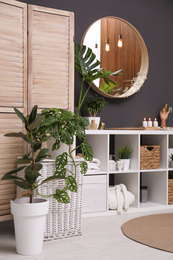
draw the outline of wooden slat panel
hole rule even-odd
[[[7,221],[12,219],[14,217],[10,214],[8,215],[0,216],[0,222],[3,221]]]
[[[70,12],[63,11],[35,6],[29,6],[29,62],[30,66],[29,83],[29,101],[30,105],[29,112],[35,104],[38,104],[39,108],[48,108],[55,107],[73,110],[74,104],[74,79],[72,75],[74,66],[73,34],[74,32],[74,15]]]
[[[0,107],[15,107],[24,108],[24,100],[26,100],[27,67],[26,68],[27,62],[27,51],[26,47],[27,41],[27,32],[26,28],[27,24],[26,9],[26,4],[14,1],[0,1],[0,58],[1,62],[0,67],[0,88],[1,92],[0,103]]]

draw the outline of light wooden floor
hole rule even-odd
[[[169,260],[173,260],[173,254],[148,247],[133,241],[123,235],[120,228],[122,224],[132,218],[145,215],[162,213],[173,212],[173,209],[165,211],[146,212],[140,213],[128,213],[120,215],[105,216],[101,217],[84,218],[82,221],[83,232],[82,236],[63,239],[59,239],[47,242],[44,242],[43,248],[43,252],[40,254],[32,256],[21,256],[15,253],[15,241],[13,231],[13,226],[12,222],[0,222],[0,260],[38,260],[114,260]]]

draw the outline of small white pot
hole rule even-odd
[[[117,169],[118,171],[122,171],[123,170],[124,164],[123,160],[118,160],[117,163]]]
[[[120,159],[121,162],[122,160],[124,164],[123,169],[125,171],[129,170],[130,166],[130,159]]]
[[[173,168],[173,162],[172,159],[169,163],[170,168]]]
[[[14,220],[15,235],[16,243],[16,250],[18,254],[25,255],[32,255],[41,253],[43,244],[44,235],[44,231],[46,220],[46,215],[48,214],[49,206],[49,201],[45,199],[35,198],[33,199],[33,203],[29,203],[29,198],[20,198],[15,200],[11,200],[11,212],[13,216]]]
[[[97,125],[97,130],[100,124],[100,117],[87,117],[87,118],[89,121],[91,125],[91,121],[94,120],[95,120],[95,124]],[[89,124],[86,128],[86,130],[89,130]]]
[[[50,137],[47,141],[47,146],[49,150],[49,154],[51,155],[51,159],[55,159],[56,157],[60,155],[64,152],[67,152],[68,154],[69,146],[63,143],[61,143],[60,148],[58,150],[52,151],[52,146],[55,142],[55,139],[52,137]]]

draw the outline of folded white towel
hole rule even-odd
[[[88,165],[88,170],[94,170],[99,171],[100,169],[98,166]]]
[[[93,158],[93,160],[86,163],[90,164],[94,164],[98,166],[100,165],[100,160],[96,158]]]
[[[87,170],[87,174],[90,173],[95,173],[100,171],[97,169],[89,169],[91,170]]]

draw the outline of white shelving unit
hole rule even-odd
[[[87,174],[84,177],[84,198],[89,204],[94,202],[93,207],[87,209],[85,201],[84,202],[83,216],[88,216],[110,214],[116,214],[116,210],[108,210],[108,190],[110,183],[110,177],[114,181],[114,185],[122,183],[126,185],[127,189],[135,195],[135,201],[127,212],[143,210],[153,210],[169,208],[173,208],[173,205],[168,205],[168,179],[170,174],[173,173],[173,169],[169,168],[169,158],[170,150],[173,154],[173,131],[161,130],[108,130],[86,130],[87,136],[87,142],[92,146],[93,150],[94,158],[98,158],[101,162],[100,167],[100,172]],[[114,149],[113,153],[116,155],[118,148],[128,144],[132,149],[130,168],[128,171],[109,171],[109,163],[110,147]],[[140,145],[160,145],[160,168],[158,169],[140,170]],[[140,185],[148,187],[148,203],[140,203]],[[99,176],[105,176],[105,182],[106,192],[99,189]],[[102,197],[102,206],[103,210],[97,209],[97,203],[99,203],[99,192]],[[90,182],[92,186],[88,185],[86,189],[85,183],[86,178]],[[95,190],[95,193],[92,192],[92,196],[90,196],[90,187],[92,187],[92,191]]]

